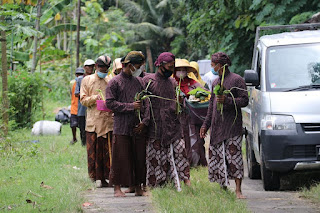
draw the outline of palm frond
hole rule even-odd
[[[163,0],[159,2],[155,7],[155,8],[159,9],[160,8],[164,8],[168,5],[169,1],[170,0]]]
[[[135,46],[143,46],[150,45],[155,41],[151,40],[143,40],[135,42],[134,42],[130,45]]]
[[[147,22],[140,22],[142,23],[132,24],[132,23],[128,25],[132,28],[134,28],[136,29],[135,32],[138,32],[142,34],[148,34],[153,33],[160,34],[163,29],[163,28],[160,27],[151,23]]]
[[[145,20],[147,14],[146,13],[142,7],[137,3],[133,1],[127,0],[119,0],[119,4],[120,8],[124,11],[131,17],[134,22],[140,22]]]
[[[154,9],[152,2],[150,0],[146,0],[147,3],[151,14],[152,15],[154,20],[158,20],[159,18],[159,16]]]
[[[49,36],[56,35],[60,32],[67,31],[76,31],[77,26],[76,24],[72,24],[66,23],[68,24],[62,24],[54,26],[50,28],[45,28],[44,31],[46,35],[51,35]],[[87,29],[83,26],[80,26],[80,30],[82,31]]]
[[[168,28],[164,28],[162,32],[165,37],[170,38],[171,38],[177,35],[182,35],[183,33],[181,32],[183,31],[178,28],[174,27],[166,27]]]
[[[26,35],[28,37],[35,36],[39,36],[40,34],[40,36],[44,33],[35,30],[32,28],[28,26],[22,26],[18,24],[15,25],[11,28],[14,29],[13,33],[17,35]]]

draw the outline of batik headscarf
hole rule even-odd
[[[100,55],[96,61],[96,64],[102,66],[110,66],[111,62],[111,58],[109,56],[103,55],[101,57]]]
[[[218,53],[214,53],[211,57],[211,61],[216,64],[218,63],[223,66],[223,65],[227,64],[227,66],[231,66],[231,61],[229,56],[225,53],[221,52],[216,52]]]
[[[121,62],[124,64],[130,63],[135,64],[141,64],[145,62],[145,57],[142,53],[141,51],[132,51],[130,52],[126,55],[126,56],[121,59]]]
[[[169,63],[173,61],[175,61],[175,55],[171,54],[173,53],[168,52],[164,52],[160,54],[154,64],[157,67],[161,66],[163,64]]]

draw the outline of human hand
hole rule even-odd
[[[223,104],[225,100],[225,96],[223,95],[217,95],[217,102]]]
[[[136,109],[140,109],[142,105],[141,102],[142,101],[135,101],[134,103],[133,101],[134,107],[135,111]]]
[[[207,134],[207,129],[205,127],[201,127],[200,132],[200,138],[205,138]]]
[[[144,123],[140,122],[142,123],[140,123],[133,129],[134,133],[138,134],[142,134],[140,133],[144,130],[145,126]]]
[[[184,97],[183,96],[179,96],[179,103],[182,104],[183,104],[184,100]]]

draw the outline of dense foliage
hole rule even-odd
[[[43,97],[41,96],[43,89],[43,82],[41,76],[37,73],[30,75],[26,72],[19,72],[14,75],[10,76],[8,80],[9,85],[10,115],[10,119],[13,127],[30,127],[34,119],[34,115],[36,114],[36,110],[40,110],[41,102]]]
[[[241,73],[244,69],[250,67],[251,60],[255,35],[255,30],[256,26],[286,24],[294,24],[303,23],[307,20],[320,9],[320,2],[316,0],[275,0],[271,1],[265,0],[235,0],[221,1],[223,0],[211,1],[196,0],[192,1],[180,1],[175,18],[181,26],[185,26],[184,35],[179,37],[174,41],[173,46],[176,54],[194,60],[204,58],[208,58],[213,53],[219,51],[223,51],[231,56],[233,64],[232,71]],[[181,21],[181,13],[185,10],[184,14]]]

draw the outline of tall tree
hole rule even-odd
[[[35,71],[37,63],[37,57],[38,41],[38,34],[34,37],[34,41],[33,54],[32,63],[31,72],[33,73]],[[38,31],[40,30],[40,26],[41,10],[42,0],[38,0],[37,3],[37,17],[35,23],[35,30]]]
[[[77,27],[76,34],[77,32],[76,37],[76,67],[79,67],[79,54],[80,38],[80,15],[81,9],[80,4],[81,6],[81,0],[78,0],[77,7]]]
[[[7,52],[6,43],[6,34],[5,30],[2,30],[1,33],[1,49],[2,57],[1,61],[2,65],[2,70],[1,74],[2,78],[2,110],[3,130],[5,137],[8,133],[9,113],[8,115],[9,110],[8,91],[8,83],[7,74],[8,76],[7,69],[7,55],[6,50]],[[1,16],[1,21],[5,20],[4,19],[4,16]]]

